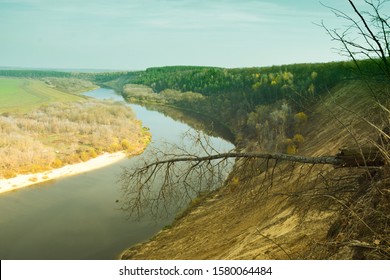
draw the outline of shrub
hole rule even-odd
[[[90,158],[89,153],[85,152],[87,151],[83,151],[81,152],[80,153],[80,159],[83,161],[88,161]]]
[[[6,179],[9,179],[14,177],[18,174],[13,170],[7,169],[9,170],[5,170],[2,172],[2,176]]]
[[[307,123],[308,117],[304,112],[300,112],[294,115],[295,127],[295,132],[299,133],[303,128],[306,123]]]
[[[308,116],[303,112],[297,112],[299,113],[295,114],[294,119],[296,123],[304,123],[308,120]]]
[[[96,158],[98,155],[98,154],[94,148],[90,148],[88,152],[91,159],[92,158]]]
[[[129,140],[125,139],[124,138],[121,142],[121,145],[124,150],[129,150],[131,146],[131,144]]]
[[[59,168],[63,166],[63,163],[60,159],[56,158],[51,164],[52,167],[55,168]]]
[[[115,142],[111,144],[107,149],[108,152],[113,153],[111,152],[116,152],[122,150],[122,148],[120,144],[116,142]]]
[[[293,155],[297,153],[297,149],[296,145],[292,144],[291,144],[287,146],[287,154]]]
[[[298,147],[302,144],[303,144],[304,140],[304,137],[300,134],[295,134],[292,140]]]

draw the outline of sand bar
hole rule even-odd
[[[95,158],[88,161],[70,165],[65,166],[57,169],[49,170],[44,172],[22,175],[17,175],[16,177],[8,179],[0,179],[0,193],[2,193],[18,189],[36,184],[55,179],[62,177],[74,175],[86,172],[104,167],[119,161],[127,157],[124,152],[118,152],[116,153],[105,153]]]

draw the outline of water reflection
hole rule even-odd
[[[158,218],[171,213],[176,213],[186,207],[190,200],[200,195],[204,195],[223,185],[223,182],[232,168],[234,160],[227,158],[223,158],[213,159],[209,156],[221,153],[217,150],[215,141],[202,133],[190,131],[186,133],[183,139],[183,143],[179,145],[175,144],[168,144],[155,149],[151,148],[142,155],[142,159],[137,160],[137,165],[131,168],[126,168],[121,175],[121,180],[124,197],[122,207],[131,215],[139,217],[146,213]]]

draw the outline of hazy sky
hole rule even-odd
[[[262,66],[306,62],[322,62],[344,59],[330,48],[338,46],[328,36],[322,28],[315,25],[323,20],[331,25],[335,24],[335,16],[316,0],[114,0],[0,0],[0,66],[58,68],[90,68],[135,70],[153,66],[176,65],[203,65],[227,67],[241,67]],[[323,3],[349,11],[347,0],[322,0]]]

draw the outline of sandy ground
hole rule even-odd
[[[19,175],[13,178],[7,179],[0,179],[0,193],[2,193],[18,189],[51,180],[56,179],[61,177],[74,175],[86,172],[100,168],[114,163],[122,159],[126,158],[126,154],[123,152],[118,152],[113,154],[105,153],[102,155],[88,161],[70,165],[65,166],[61,168],[51,170],[40,173],[29,174],[23,175]]]

